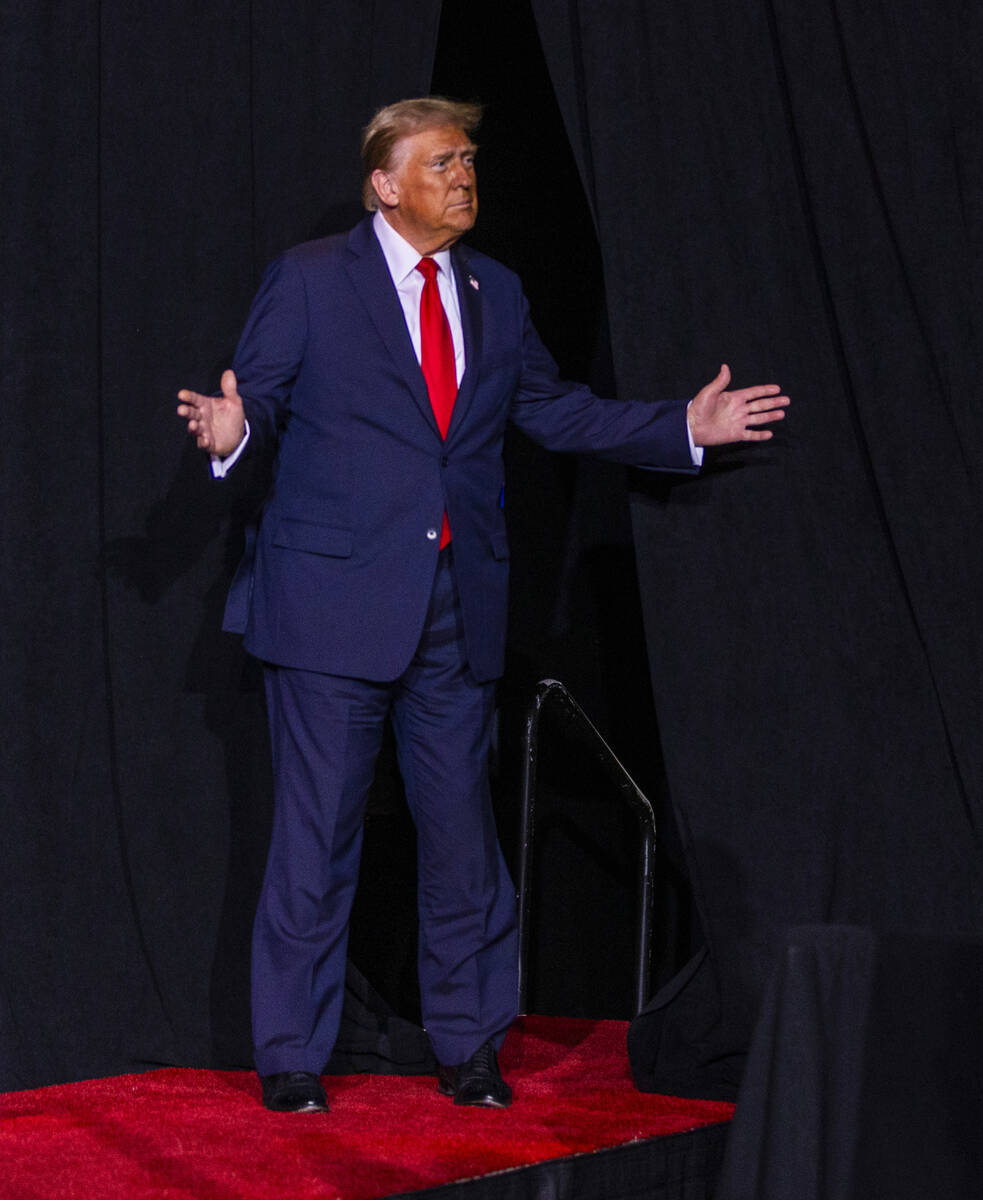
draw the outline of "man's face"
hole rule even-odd
[[[474,162],[476,148],[462,130],[452,125],[425,130],[405,138],[395,145],[391,170],[374,173],[373,180],[383,205],[384,214],[395,229],[422,254],[431,254],[448,247],[473,226],[477,213],[476,180]]]

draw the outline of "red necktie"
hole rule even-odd
[[[420,306],[421,364],[435,418],[442,438],[446,438],[457,393],[457,381],[454,348],[449,324],[441,301],[436,277],[438,268],[434,258],[422,258],[416,268],[425,277]],[[443,517],[440,545],[441,550],[449,543],[451,537],[446,512]]]

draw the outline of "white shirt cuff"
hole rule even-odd
[[[225,477],[234,466],[241,456],[250,436],[250,427],[246,419],[243,437],[233,452],[224,458],[212,454],[211,459],[211,470],[214,478],[220,479]]]
[[[688,418],[689,404],[687,404],[686,417],[686,422],[687,436],[693,465],[697,467],[702,467],[704,456],[704,447],[695,445],[689,423]]]

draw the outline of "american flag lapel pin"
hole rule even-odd
[[[469,274],[468,279],[469,284],[474,290],[478,291],[480,286],[478,280],[474,276]]]

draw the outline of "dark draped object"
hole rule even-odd
[[[711,452],[699,479],[635,481],[632,510],[651,668],[667,774],[707,943],[705,952],[653,1002],[632,1030],[633,1065],[641,1087],[707,1096],[733,1094],[776,942],[788,925],[840,922],[886,929],[963,933],[983,930],[983,763],[980,515],[983,144],[980,6],[958,0],[869,5],[856,0],[702,0],[663,6],[640,0],[556,5],[533,0],[543,45],[599,234],[619,395],[693,394],[727,360],[738,384],[779,381],[795,402],[772,443]]]
[[[983,988],[983,938],[902,933],[876,934],[869,928],[826,925],[789,929],[764,992],[722,1172],[714,1195],[717,1200],[862,1200],[872,1197],[919,1200],[927,1196],[970,1197],[978,1194],[983,1162],[983,1147],[977,1134],[983,1110],[983,1088],[978,1067],[983,1048],[978,999]]]
[[[358,131],[377,106],[429,88],[439,12],[438,0],[413,5],[412,23],[397,0],[361,5],[344,0],[164,2],[146,7],[94,0],[81,4],[5,5],[0,71],[2,93],[2,230],[4,430],[0,445],[5,566],[0,593],[3,728],[2,935],[0,939],[0,1089],[15,1088],[154,1065],[232,1061],[247,1038],[248,938],[269,821],[269,773],[262,702],[235,639],[217,637],[225,586],[239,551],[244,501],[210,485],[206,465],[177,427],[175,389],[213,387],[227,362],[263,265],[285,246],[350,224],[359,214]]]

